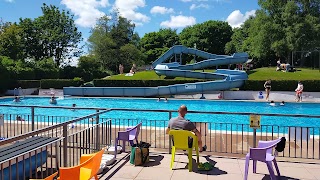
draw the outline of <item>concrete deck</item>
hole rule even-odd
[[[200,155],[200,162],[209,162],[215,165],[212,171],[197,171],[196,159],[194,155],[193,160],[193,172],[188,172],[187,166],[188,160],[187,155],[178,152],[174,165],[174,169],[170,170],[171,155],[167,153],[150,150],[150,162],[143,166],[132,166],[129,161],[130,156],[126,153],[119,154],[124,158],[117,161],[117,164],[115,165],[99,178],[102,179],[125,180],[131,179],[138,180],[148,179],[175,180],[185,179],[202,180],[220,179],[235,180],[242,180],[244,176],[245,160],[240,158],[225,158],[209,155]],[[297,179],[320,180],[320,161],[314,163],[301,163],[277,162],[281,173],[281,179]],[[265,164],[258,162],[257,169],[257,174],[253,174],[252,169],[252,161],[249,168],[249,174],[248,179],[251,180],[270,179],[268,170]]]

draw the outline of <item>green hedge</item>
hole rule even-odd
[[[44,79],[42,80],[41,81],[41,88],[44,89],[54,88],[59,89],[63,89],[63,87],[68,87],[72,86],[77,87],[83,84],[83,82],[82,80],[66,79]]]
[[[93,82],[96,87],[150,87],[165,86],[177,84],[191,83],[198,82],[203,82],[205,81],[197,80],[107,80],[95,79]]]
[[[293,91],[296,89],[298,81],[292,80],[273,80],[271,84],[272,86],[272,91]],[[242,90],[246,90],[259,91],[264,90],[264,85],[265,81],[257,80],[249,80],[247,81],[246,81],[244,86],[239,89]],[[304,91],[311,92],[320,92],[320,80],[305,80],[300,82],[304,83],[303,84],[304,86]]]
[[[11,86],[10,84],[10,89],[12,89],[20,87],[24,89],[27,88],[39,88],[41,83],[40,84],[40,80],[18,80],[16,81],[12,81]]]

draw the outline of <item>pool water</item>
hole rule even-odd
[[[286,103],[285,106],[281,106],[277,102],[275,107],[271,106],[266,102],[232,101],[191,100],[170,100],[167,102],[161,101],[157,103],[157,99],[146,99],[104,98],[77,98],[67,97],[57,99],[57,105],[53,105],[49,104],[49,97],[25,97],[18,103],[13,102],[13,98],[6,98],[0,99],[0,104],[23,105],[52,106],[62,106],[71,107],[73,103],[78,107],[120,108],[143,109],[150,109],[177,110],[181,104],[187,105],[188,110],[199,111],[239,112],[261,113],[292,114],[320,115],[320,104],[314,103]],[[312,118],[288,117],[281,117],[263,116],[261,119],[261,125],[295,126],[310,127],[320,127],[320,119]],[[249,117],[242,115],[224,115],[202,114],[194,114],[188,113],[186,118],[192,121],[203,122],[225,123],[240,124],[249,124]],[[112,118],[159,120],[168,120],[168,113],[144,112],[135,112],[113,111],[101,115],[101,117]],[[66,109],[51,109],[35,108],[35,115],[65,116],[72,117],[79,117],[94,113],[94,110],[76,110],[74,111]],[[0,114],[30,114],[31,112],[30,108],[14,107],[0,107]],[[177,113],[173,113],[172,116],[177,116]]]

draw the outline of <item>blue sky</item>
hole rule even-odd
[[[191,25],[209,20],[217,20],[228,21],[231,26],[236,27],[240,25],[249,15],[253,15],[255,10],[259,8],[257,1],[253,0],[60,0],[0,0],[0,17],[5,21],[9,21],[13,22],[18,21],[20,17],[25,18],[34,18],[39,16],[42,14],[41,9],[42,3],[57,5],[59,8],[68,10],[75,14],[76,23],[86,40],[90,35],[90,29],[94,24],[96,19],[105,14],[109,14],[112,9],[113,8],[117,7],[122,15],[136,23],[136,30],[141,37],[146,33],[159,30],[159,28],[167,28],[165,27],[176,28],[180,32],[182,28]]]
[[[184,27],[210,20],[217,20],[226,21],[233,27],[238,27],[250,16],[255,14],[255,10],[259,8],[258,4],[256,0],[0,0],[0,18],[6,22],[18,22],[20,17],[23,18],[35,18],[42,15],[41,8],[43,3],[56,5],[61,9],[67,10],[71,12],[75,15],[75,22],[82,34],[85,42],[90,35],[90,30],[94,25],[97,19],[102,16],[110,13],[112,9],[117,8],[122,16],[133,21],[136,25],[136,30],[141,38],[145,33],[157,31],[161,28],[172,28],[177,29],[179,33]]]

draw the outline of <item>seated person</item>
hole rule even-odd
[[[276,105],[274,101],[271,101],[269,105],[271,106],[275,106]]]
[[[285,102],[283,100],[280,104],[280,106],[284,106],[285,104]]]
[[[12,101],[15,102],[20,102],[20,97],[19,96],[15,96],[14,100]]]
[[[178,111],[179,115],[178,117],[172,118],[169,121],[169,122],[168,126],[166,130],[166,134],[169,134],[170,129],[179,130],[186,130],[194,132],[198,139],[199,152],[205,151],[207,147],[206,146],[206,145],[202,147],[202,143],[201,136],[200,132],[198,131],[193,123],[188,120],[187,120],[184,118],[187,113],[187,108],[185,105],[181,105]]]
[[[54,96],[52,96],[49,102],[51,103],[49,104],[57,104],[57,102]]]

